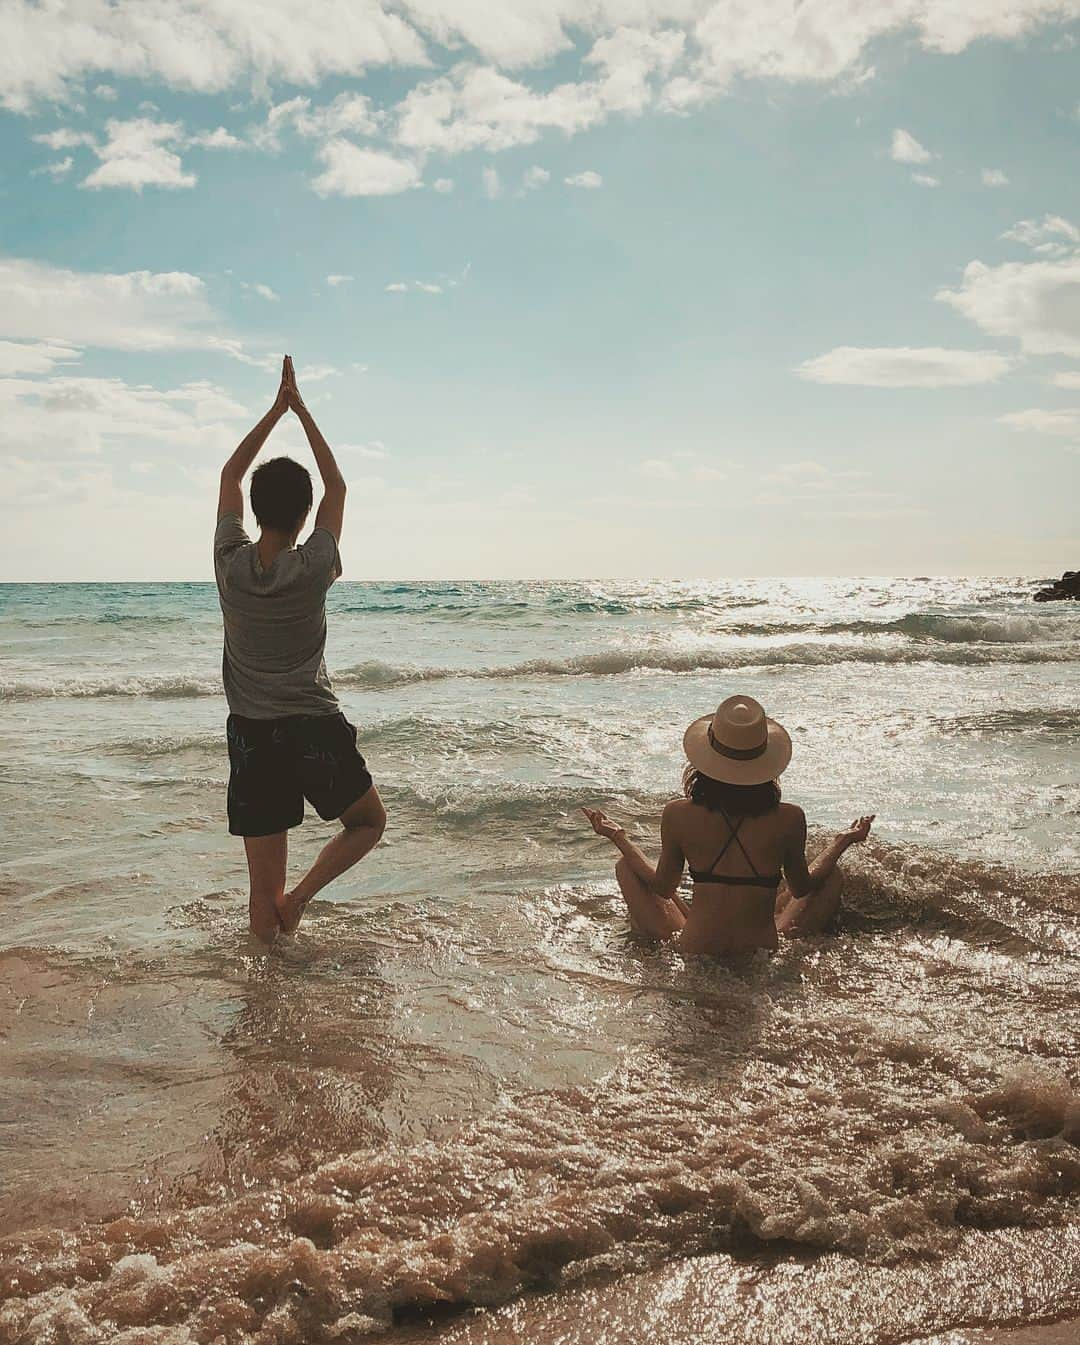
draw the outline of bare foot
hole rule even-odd
[[[294,933],[298,927],[309,899],[297,895],[295,891],[285,892],[277,899],[276,904],[282,932],[288,934]]]

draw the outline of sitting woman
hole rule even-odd
[[[801,935],[822,932],[836,915],[840,905],[841,877],[836,865],[847,847],[866,840],[874,815],[863,816],[834,839],[808,867],[806,856],[806,818],[801,808],[782,802],[777,778],[791,761],[791,738],[751,697],[733,696],[688,728],[683,741],[689,763],[684,774],[684,797],[666,804],[661,821],[661,854],[655,868],[621,828],[598,810],[583,809],[596,833],[611,840],[622,853],[615,870],[635,932],[656,940],[672,940],[682,953],[715,955],[778,947],[778,933]],[[677,892],[686,865],[693,881],[693,901],[688,905]]]

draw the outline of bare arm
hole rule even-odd
[[[661,855],[655,867],[644,853],[628,836],[625,830],[610,820],[599,810],[584,808],[583,811],[597,833],[611,841],[628,862],[636,875],[647,887],[661,897],[675,901],[684,914],[688,913],[688,908],[677,895],[677,890],[686,862],[681,847],[676,839],[667,808],[661,818]]]
[[[225,515],[233,514],[243,520],[243,496],[241,485],[244,476],[273,429],[288,410],[285,364],[283,361],[282,379],[273,405],[239,444],[221,471],[217,516],[219,520]]]
[[[819,889],[833,872],[842,856],[850,846],[863,842],[869,833],[875,815],[866,815],[856,820],[850,828],[838,834],[815,858],[812,866],[808,866],[805,853],[806,839],[806,817],[799,808],[797,819],[790,835],[783,862],[784,874],[793,896],[798,899],[804,899]]]
[[[304,429],[323,483],[324,493],[316,515],[315,526],[329,530],[338,541],[342,532],[346,490],[346,484],[332,451],[303,400],[296,385],[295,374],[291,357],[286,357],[286,376],[288,381],[289,405],[296,413]]]

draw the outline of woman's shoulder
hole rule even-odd
[[[804,810],[798,805],[786,802],[782,802],[777,805],[778,818],[785,830],[805,830],[806,820]]]
[[[676,833],[681,834],[688,820],[701,810],[690,800],[684,797],[673,797],[663,808],[661,818],[661,825],[669,834]]]
[[[697,806],[690,800],[681,796],[676,796],[669,800],[665,805],[662,811],[662,818],[666,820],[687,815],[695,811]]]

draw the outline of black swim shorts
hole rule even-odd
[[[231,714],[226,722],[230,769],[228,792],[229,832],[234,835],[257,837],[278,833],[303,823],[305,797],[324,820],[336,819],[371,788],[373,780],[356,745],[356,730],[341,713],[322,716],[301,716],[273,719],[253,719]]]

